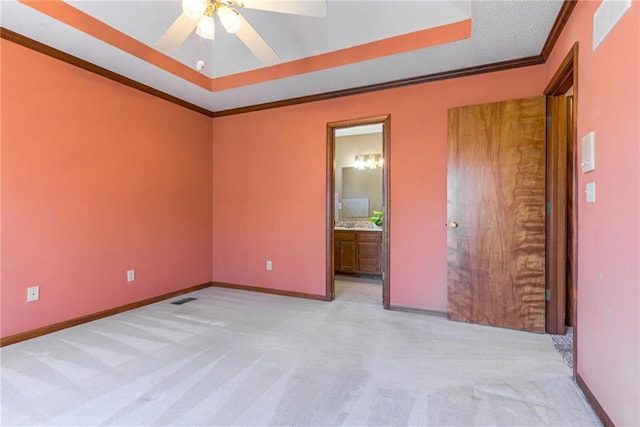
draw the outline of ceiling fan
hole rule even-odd
[[[245,8],[315,17],[325,17],[327,12],[327,4],[325,0],[195,0],[182,0],[182,13],[162,36],[158,41],[156,45],[163,50],[174,51],[184,42],[194,29],[200,37],[211,40],[215,39],[215,16],[228,33],[237,35],[241,40],[264,65],[272,65],[280,61],[280,57],[240,13],[237,8]]]

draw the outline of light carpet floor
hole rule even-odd
[[[344,276],[336,276],[335,283],[335,300],[339,302],[344,302],[368,305],[378,307],[382,307],[383,302],[382,291],[382,282],[378,280],[374,280],[358,278],[352,278]]]
[[[386,311],[379,307],[335,301],[330,303],[210,287],[189,295],[199,298],[181,306],[166,301],[2,348],[1,425],[70,425],[83,426],[116,425],[138,426],[149,425],[379,425],[554,425],[600,425],[572,378],[570,370],[553,347],[550,336],[452,322],[439,317],[411,313]]]

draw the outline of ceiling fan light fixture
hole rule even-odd
[[[182,0],[182,8],[185,15],[191,19],[195,20],[199,20],[204,14],[206,10],[208,4],[208,0]]]
[[[196,32],[200,37],[211,40],[215,39],[215,22],[213,16],[202,16],[199,20],[197,25]]]
[[[217,11],[219,17],[222,24],[228,33],[233,34],[239,30],[242,25],[242,20],[238,11],[232,8],[225,6],[220,6]]]

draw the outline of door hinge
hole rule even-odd
[[[550,289],[546,289],[545,296],[546,301],[550,301],[551,299],[551,291]]]
[[[382,279],[383,281],[385,277],[385,273],[383,272],[382,272]]]
[[[551,127],[552,121],[552,117],[550,116],[546,116],[546,126],[547,128]]]
[[[551,214],[552,210],[551,204],[550,203],[546,203],[546,212],[547,214]]]

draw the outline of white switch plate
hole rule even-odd
[[[127,282],[131,282],[135,281],[135,270],[128,270],[127,273]]]
[[[595,203],[596,201],[596,183],[593,181],[587,183],[585,192],[586,194],[586,202],[589,203]]]
[[[31,302],[39,300],[39,286],[34,286],[32,287],[28,287],[27,290],[27,302]]]
[[[272,262],[271,260],[267,260],[266,263],[266,270],[267,270],[271,271],[272,269]]]
[[[592,131],[582,137],[582,160],[581,165],[583,173],[594,171],[596,163],[595,156],[595,132]]]

